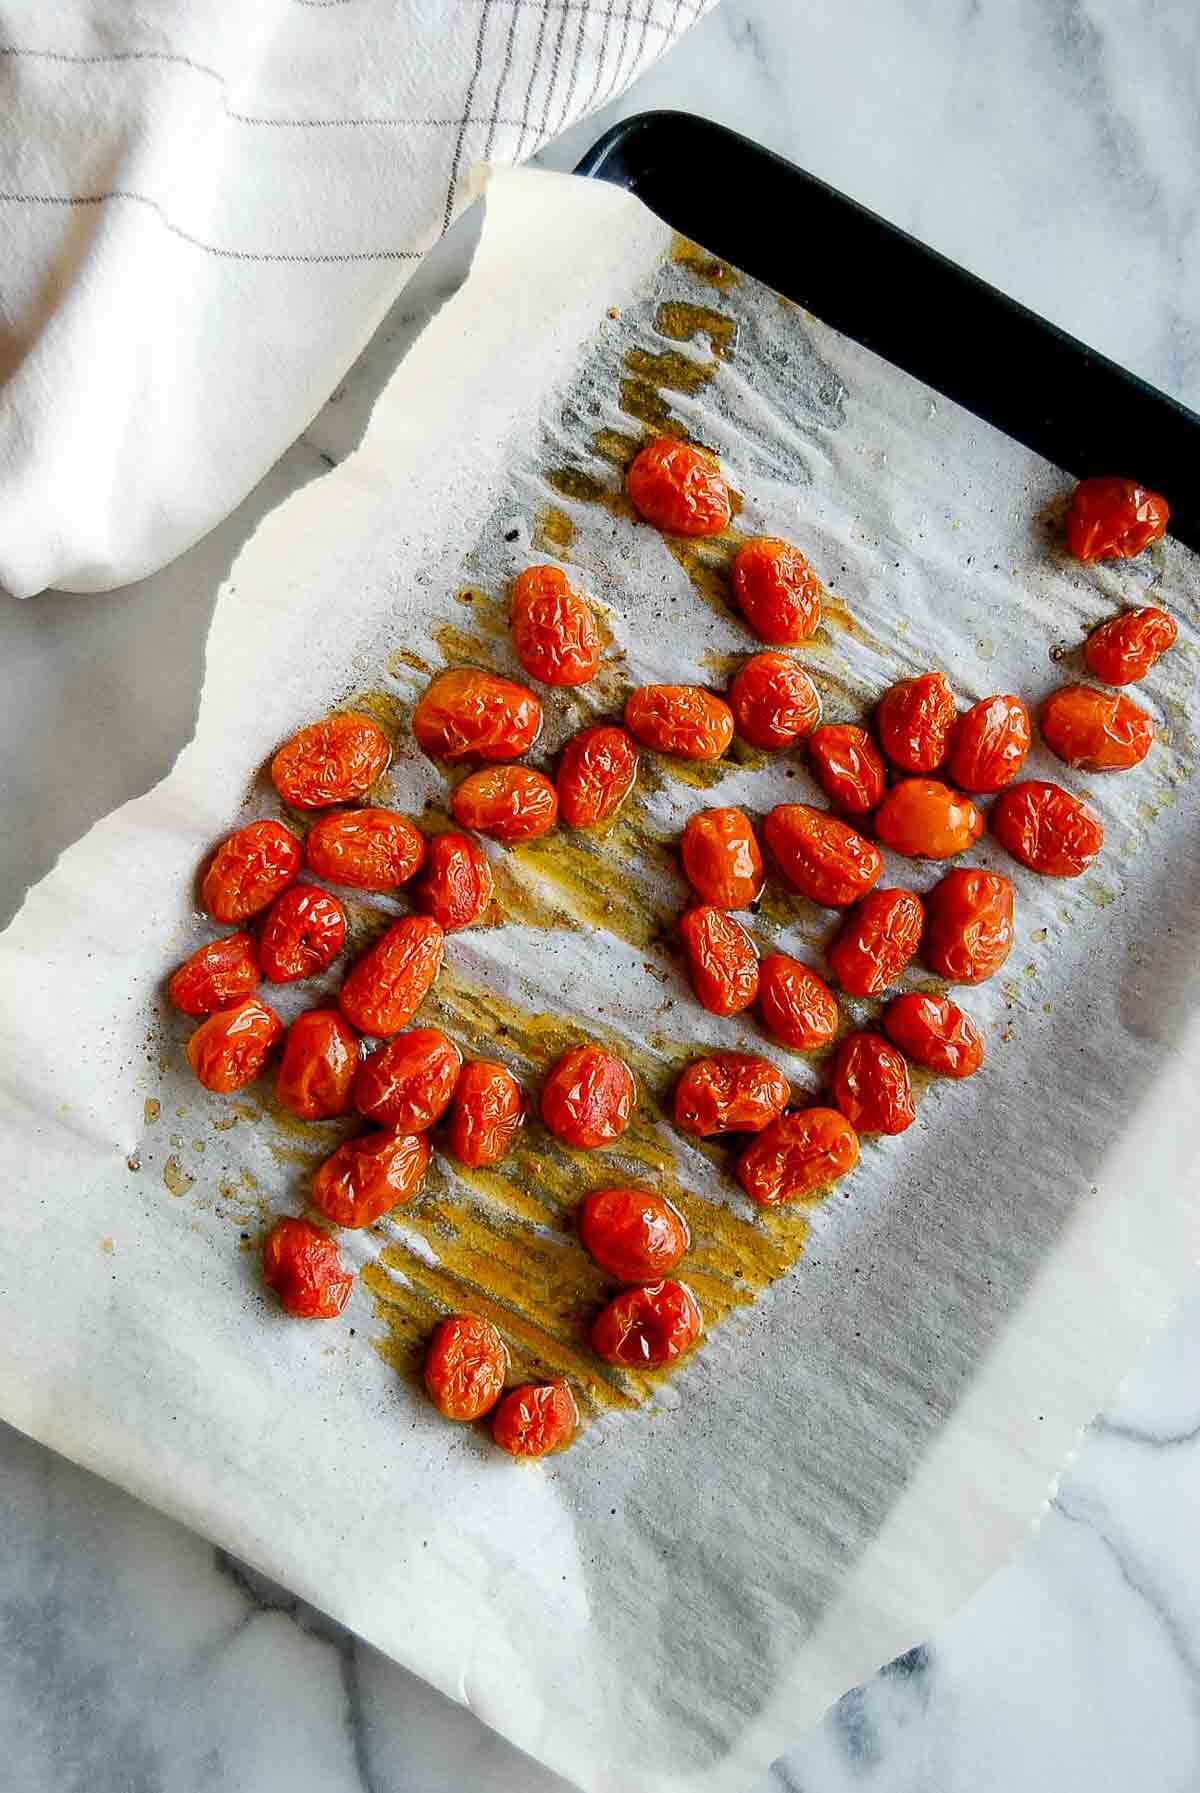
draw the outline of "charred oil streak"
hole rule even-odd
[[[660,875],[674,873],[674,857],[665,838],[648,823],[643,805],[631,798],[607,827],[583,830],[561,828],[516,848],[495,869],[500,902],[510,919],[539,927],[593,927],[608,932],[640,950],[646,949],[673,925],[677,906],[668,906],[656,898],[650,867]]]
[[[533,544],[541,551],[564,557],[568,555],[574,542],[575,526],[569,515],[559,507],[549,505],[544,508],[537,521],[533,534]]]
[[[695,278],[723,292],[739,285],[742,277],[736,269],[712,255],[699,244],[680,233],[673,233],[671,260]]]
[[[713,356],[720,360],[731,360],[736,352],[740,327],[735,319],[714,308],[678,300],[665,300],[658,305],[654,319],[654,329],[662,337],[675,342],[692,342],[701,337],[707,337]]]
[[[625,353],[625,365],[631,377],[658,391],[665,389],[691,395],[698,393],[713,380],[717,367],[711,362],[706,363],[672,350],[655,353],[634,346]]]

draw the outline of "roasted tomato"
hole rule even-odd
[[[786,1113],[773,1122],[748,1145],[736,1163],[736,1175],[747,1195],[759,1205],[772,1206],[806,1199],[849,1172],[859,1160],[859,1143],[854,1129],[838,1110],[819,1106]]]
[[[431,1152],[425,1133],[403,1133],[384,1128],[349,1139],[318,1167],[313,1179],[311,1197],[314,1206],[336,1224],[349,1228],[366,1227],[396,1206],[407,1203],[421,1187]]]
[[[263,924],[259,939],[259,951],[263,971],[270,981],[280,983],[312,976],[326,968],[342,950],[346,931],[346,916],[341,904],[332,894],[312,884],[294,884],[276,898]]]
[[[852,724],[832,724],[819,727],[809,736],[808,749],[817,779],[830,802],[845,813],[866,814],[875,808],[883,797],[886,785],[886,770],[879,752],[867,731]]]
[[[734,730],[733,713],[722,699],[699,687],[682,685],[651,685],[637,689],[630,694],[625,707],[624,720],[629,733],[643,746],[661,753],[702,760],[717,760],[724,754],[732,741]]]
[[[998,694],[979,701],[956,722],[951,742],[947,772],[950,779],[964,790],[987,793],[997,791],[1009,784],[1019,773],[1030,747],[1032,737],[1030,714],[1020,697],[1009,694]]]
[[[938,780],[911,777],[890,787],[874,818],[877,838],[893,850],[907,856],[934,859],[950,858],[965,851],[984,831],[984,816],[971,799]]]
[[[541,1116],[547,1128],[568,1145],[591,1149],[611,1142],[626,1130],[635,1105],[636,1094],[633,1076],[623,1059],[593,1044],[571,1048],[558,1059],[546,1079],[541,1098]]]
[[[993,975],[1006,960],[1013,942],[1013,888],[1007,877],[973,867],[951,870],[926,896],[926,924],[921,950],[923,959],[934,972],[952,982],[979,983]]]
[[[229,1093],[244,1087],[259,1075],[284,1030],[283,1023],[273,1009],[252,995],[234,1007],[213,1013],[199,1024],[187,1043],[187,1055],[193,1071],[201,1084],[214,1093]]]
[[[422,1131],[432,1126],[449,1106],[462,1071],[463,1057],[453,1042],[437,1028],[421,1028],[401,1033],[361,1063],[354,1078],[353,1101],[359,1112],[383,1126],[406,1132]]]
[[[761,962],[759,981],[759,1009],[763,1023],[775,1037],[797,1050],[811,1050],[828,1044],[836,1034],[839,1018],[838,1005],[831,991],[819,975],[800,961],[785,954],[771,954]]]
[[[239,922],[266,908],[296,877],[303,856],[300,842],[292,832],[277,821],[265,820],[247,824],[223,841],[217,849],[202,882],[202,899],[207,910],[220,922]]]
[[[763,641],[779,645],[802,642],[812,636],[820,621],[822,587],[802,552],[781,538],[759,537],[747,541],[737,552],[731,568],[731,585],[735,602],[756,635]]]
[[[812,680],[789,654],[770,652],[756,655],[742,666],[730,687],[729,700],[738,733],[750,746],[767,750],[781,749],[810,734],[820,718],[820,699]]]
[[[579,1422],[577,1406],[568,1384],[560,1380],[545,1384],[523,1384],[506,1393],[493,1412],[492,1431],[494,1442],[516,1459],[536,1459],[568,1447],[577,1431]]]
[[[850,1034],[839,1048],[833,1067],[832,1093],[835,1104],[859,1134],[878,1132],[893,1136],[907,1129],[917,1117],[906,1064],[902,1054],[878,1034],[863,1031]]]
[[[672,1270],[689,1247],[690,1235],[686,1220],[670,1202],[659,1195],[640,1189],[617,1187],[591,1191],[580,1207],[579,1235],[586,1250],[600,1267],[623,1282],[651,1282]]]
[[[507,1153],[525,1120],[525,1101],[520,1085],[504,1066],[494,1061],[474,1060],[466,1063],[459,1077],[450,1111],[447,1137],[449,1150],[460,1162],[469,1167],[485,1166],[497,1162]]]
[[[674,1098],[674,1121],[679,1128],[700,1138],[727,1132],[759,1132],[785,1110],[792,1094],[788,1080],[770,1061],[754,1055],[731,1052],[719,1052],[692,1062],[677,1082]]]
[[[406,1027],[436,978],[442,963],[445,936],[436,922],[426,916],[407,916],[392,924],[380,939],[355,963],[345,981],[339,999],[344,1016],[361,1032],[372,1035],[391,1035]]]
[[[924,924],[924,907],[918,895],[905,889],[889,888],[873,890],[847,918],[829,954],[830,969],[847,994],[860,997],[877,997],[896,981],[918,950]]]
[[[429,915],[448,933],[483,919],[494,895],[494,878],[488,858],[482,847],[468,835],[455,831],[443,831],[431,839],[424,869],[413,889],[413,901],[417,908]]]
[[[354,1280],[353,1275],[342,1270],[337,1244],[326,1232],[307,1220],[289,1217],[276,1222],[268,1234],[263,1245],[263,1270],[266,1283],[276,1292],[285,1310],[296,1318],[334,1318],[344,1309]]]
[[[168,998],[177,1009],[190,1016],[203,1016],[238,1003],[257,988],[262,976],[254,938],[248,932],[238,932],[207,943],[196,949],[171,977],[167,990]]]
[[[992,808],[990,822],[996,837],[1010,854],[1034,871],[1053,876],[1077,876],[1089,867],[1100,851],[1104,840],[1104,824],[1091,805],[1055,783],[1027,780],[1006,790]]]
[[[882,856],[870,840],[826,811],[804,804],[782,804],[771,810],[764,825],[765,840],[786,880],[812,900],[826,906],[841,907],[861,899],[877,881],[883,868]]]
[[[603,724],[584,729],[571,738],[564,749],[559,764],[556,782],[560,813],[564,822],[573,827],[590,826],[607,820],[616,813],[634,788],[638,771],[639,757],[636,745],[625,729],[616,725]]]
[[[558,566],[544,564],[526,568],[514,581],[512,599],[512,631],[515,650],[526,672],[545,684],[573,687],[594,677],[600,660],[600,642],[596,619],[589,605]]]
[[[278,751],[271,762],[270,775],[283,801],[303,810],[322,808],[359,799],[388,767],[392,746],[383,730],[368,715],[336,714],[299,730]]]
[[[429,1398],[446,1419],[473,1422],[492,1410],[501,1396],[509,1365],[509,1353],[497,1329],[487,1320],[471,1314],[455,1314],[441,1321],[435,1330],[425,1360],[424,1379]]]
[[[686,1285],[667,1279],[627,1290],[609,1301],[594,1321],[591,1331],[591,1343],[596,1354],[608,1363],[632,1370],[655,1368],[667,1364],[690,1350],[702,1335],[703,1323],[699,1305]]]
[[[1166,498],[1129,480],[1117,477],[1096,477],[1081,481],[1075,489],[1066,516],[1066,540],[1070,552],[1085,563],[1101,559],[1134,557],[1164,534],[1169,520],[1169,507]]]
[[[946,759],[956,718],[955,700],[949,683],[942,672],[932,672],[897,682],[885,692],[877,707],[875,721],[884,753],[895,766],[912,773],[929,773],[940,767]]]
[[[729,492],[715,456],[707,451],[669,438],[657,438],[648,443],[633,460],[626,475],[626,488],[632,504],[642,518],[666,533],[694,537],[713,536],[726,529],[732,516]]]
[[[459,824],[503,842],[519,841],[544,835],[553,825],[557,816],[557,795],[554,785],[542,774],[525,766],[489,766],[469,776],[455,791],[452,800],[452,813]]]
[[[905,993],[893,1000],[883,1012],[882,1023],[889,1039],[914,1062],[932,1071],[955,1078],[963,1078],[976,1072],[983,1062],[984,1048],[982,1035],[972,1018],[943,994]]]
[[[724,911],[710,905],[698,905],[686,910],[680,921],[680,932],[684,947],[692,990],[703,1007],[711,1013],[726,1016],[741,1012],[752,1004],[757,994],[759,978],[758,955],[752,939],[740,923]]]
[[[1098,626],[1087,639],[1084,652],[1087,667],[1094,676],[1109,685],[1123,686],[1141,679],[1176,641],[1178,631],[1175,619],[1166,611],[1152,606],[1125,611]]]
[[[530,750],[542,727],[542,704],[536,695],[523,685],[476,667],[446,670],[433,679],[413,711],[411,722],[414,735],[426,755],[451,762],[474,756],[491,762],[518,759]]]
[[[1057,688],[1044,703],[1039,719],[1045,745],[1070,767],[1095,772],[1126,769],[1144,760],[1153,743],[1155,730],[1152,718],[1124,695],[1079,684]]]
[[[301,1119],[316,1120],[345,1114],[351,1109],[351,1089],[358,1061],[358,1041],[355,1033],[336,1010],[325,1008],[306,1011],[297,1016],[288,1029],[277,1077],[276,1093],[279,1103]]]
[[[372,890],[388,890],[402,885],[418,871],[427,855],[424,837],[409,819],[389,809],[371,807],[333,813],[318,819],[310,830],[305,845],[306,864],[316,875],[341,885]]]
[[[685,825],[680,845],[684,874],[701,900],[723,909],[744,908],[753,902],[761,892],[764,876],[763,859],[751,823],[743,812],[735,808],[711,808],[694,813]]]

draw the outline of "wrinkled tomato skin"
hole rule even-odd
[[[186,1049],[189,1062],[199,1082],[213,1093],[226,1094],[244,1087],[260,1074],[284,1030],[283,1023],[275,1011],[252,995],[234,1007],[215,1012],[202,1021],[189,1038]]]
[[[633,789],[637,779],[639,760],[637,747],[625,729],[616,725],[604,724],[583,729],[567,743],[560,760],[556,780],[560,816],[570,827],[587,827],[606,821],[618,811]]]
[[[257,988],[262,976],[255,941],[249,933],[241,931],[204,944],[189,956],[170,978],[167,989],[168,998],[174,1007],[191,1016],[200,1017],[237,1004]]]
[[[998,694],[981,700],[957,720],[952,737],[947,770],[949,779],[963,790],[982,793],[999,791],[1013,781],[1020,771],[1031,745],[1032,727],[1028,708],[1019,697],[1011,694]]]
[[[419,870],[426,857],[426,843],[421,833],[406,817],[386,808],[370,807],[333,813],[318,819],[310,830],[305,845],[306,864],[318,876],[343,886],[380,891],[396,888],[408,881]]]
[[[690,1243],[690,1232],[683,1216],[667,1199],[641,1189],[617,1187],[591,1191],[580,1207],[579,1234],[585,1249],[600,1267],[623,1283],[651,1282],[668,1274],[683,1257]]]
[[[725,910],[748,907],[761,893],[764,876],[763,859],[752,826],[743,811],[733,808],[710,808],[696,813],[686,822],[681,839],[681,857],[685,875],[700,900]]]
[[[568,1145],[589,1149],[609,1143],[625,1131],[636,1103],[635,1081],[627,1065],[618,1056],[592,1044],[570,1049],[559,1058],[546,1079],[541,1098],[541,1117],[551,1132]]]
[[[358,1061],[358,1037],[335,1009],[316,1009],[303,1012],[289,1025],[277,1076],[276,1092],[279,1103],[302,1120],[316,1120],[347,1114],[351,1107],[351,1089]]]
[[[455,1314],[443,1319],[435,1330],[427,1352],[424,1367],[424,1383],[431,1402],[446,1419],[470,1423],[489,1413],[500,1399],[509,1367],[509,1354],[499,1331],[486,1319],[470,1314]]]
[[[461,825],[500,841],[509,842],[535,838],[547,833],[557,818],[558,801],[555,787],[543,774],[524,766],[491,766],[472,774],[455,790],[452,800],[452,814]]]
[[[805,804],[782,804],[769,811],[763,828],[767,844],[786,880],[812,900],[825,906],[843,907],[861,899],[877,881],[883,869],[882,857],[872,841],[830,813]]]
[[[276,899],[264,921],[259,939],[259,953],[264,975],[274,983],[289,982],[314,975],[328,967],[342,950],[346,931],[346,916],[341,904],[332,894],[312,884],[293,884]]]
[[[832,724],[817,728],[808,739],[808,750],[817,779],[830,802],[845,813],[866,814],[875,809],[883,798],[886,785],[886,769],[882,758],[867,730],[851,724]]]
[[[838,1110],[819,1106],[786,1113],[757,1136],[741,1154],[734,1171],[749,1199],[762,1206],[775,1206],[809,1198],[853,1169],[859,1158],[858,1138],[852,1126]]]
[[[959,1007],[942,994],[906,993],[892,1001],[883,1011],[882,1024],[890,1040],[912,1061],[931,1071],[957,1079],[972,1075],[980,1069],[984,1058],[984,1040],[974,1021]]]
[[[518,1082],[504,1066],[494,1061],[474,1060],[466,1063],[459,1078],[449,1116],[447,1140],[449,1150],[462,1164],[473,1168],[498,1162],[506,1154],[524,1123],[526,1111],[524,1095]]]
[[[568,1384],[561,1380],[545,1384],[522,1384],[505,1394],[493,1412],[492,1433],[495,1444],[517,1459],[534,1460],[565,1448],[571,1443],[579,1424],[577,1406]]]
[[[693,537],[718,535],[730,524],[731,512],[729,492],[715,456],[704,450],[669,438],[657,438],[648,443],[631,462],[626,478],[627,493],[636,511],[644,520],[665,533]]]
[[[910,777],[891,786],[874,817],[877,838],[894,851],[909,857],[940,859],[954,857],[968,849],[984,830],[984,816],[971,799],[938,780]]]
[[[703,1330],[702,1312],[687,1285],[666,1279],[627,1290],[612,1299],[602,1310],[591,1327],[591,1347],[603,1361],[626,1369],[641,1370],[660,1367],[682,1356],[696,1344]]]
[[[1038,720],[1046,746],[1071,768],[1096,772],[1128,769],[1144,759],[1153,743],[1155,730],[1152,718],[1123,694],[1078,684],[1058,688],[1044,703]]]
[[[961,868],[950,872],[926,895],[926,925],[921,948],[922,957],[931,970],[951,982],[975,984],[990,978],[1004,964],[1013,943],[1013,886],[1004,875],[975,868]]]
[[[358,1111],[381,1126],[404,1132],[424,1131],[434,1125],[452,1101],[462,1068],[462,1055],[452,1041],[437,1028],[422,1028],[400,1033],[359,1065],[353,1083],[353,1102]]]
[[[772,1035],[796,1050],[812,1050],[828,1044],[835,1036],[839,1021],[838,1004],[822,977],[802,962],[785,954],[771,954],[761,962],[759,982],[759,1012],[764,1025]]]
[[[540,700],[529,688],[480,668],[466,667],[441,672],[431,682],[414,709],[411,722],[414,735],[426,755],[452,763],[471,757],[492,761],[506,761],[521,758],[534,744],[542,728],[543,712]]]
[[[878,1034],[860,1031],[847,1037],[837,1052],[833,1070],[832,1093],[836,1105],[858,1133],[881,1133],[893,1136],[907,1129],[917,1117],[907,1067],[901,1053]]]
[[[435,835],[429,844],[425,866],[412,891],[415,907],[433,918],[445,932],[455,931],[479,921],[486,915],[494,896],[494,878],[489,860],[482,847],[469,836],[457,831],[448,830]]]
[[[392,746],[383,730],[370,717],[359,714],[338,714],[301,729],[282,746],[271,761],[271,777],[282,799],[295,808],[314,809],[352,801],[362,796],[389,765]]]
[[[795,644],[810,638],[820,622],[822,587],[810,564],[799,550],[781,538],[757,537],[746,542],[735,555],[731,570],[731,584],[734,600],[753,632],[762,640],[773,645]]]
[[[1143,678],[1163,654],[1175,644],[1178,631],[1175,619],[1166,611],[1152,606],[1125,611],[1099,625],[1088,638],[1084,650],[1085,663],[1092,675],[1108,685],[1123,686]]]
[[[679,923],[692,990],[700,1004],[711,1013],[727,1016],[741,1012],[753,1003],[758,992],[759,968],[757,951],[748,933],[731,915],[711,905],[696,905],[686,911]]]
[[[512,631],[515,650],[526,673],[544,683],[555,686],[574,686],[592,679],[600,663],[600,640],[595,616],[585,599],[576,591],[560,568],[546,563],[526,568],[514,581],[512,600]]]
[[[675,1088],[673,1118],[680,1129],[702,1139],[726,1132],[760,1132],[783,1112],[791,1097],[790,1083],[769,1060],[750,1054],[719,1052],[693,1062],[682,1074]]]
[[[1129,480],[1117,477],[1099,477],[1082,480],[1075,488],[1065,519],[1067,546],[1072,555],[1084,562],[1114,558],[1131,559],[1161,537],[1167,528],[1170,513],[1166,498]]]
[[[337,1225],[353,1229],[366,1227],[395,1207],[406,1203],[419,1191],[429,1162],[430,1148],[425,1133],[403,1133],[383,1128],[349,1139],[318,1167],[313,1179],[311,1197],[314,1206]]]
[[[919,949],[924,923],[924,907],[919,895],[904,889],[890,888],[873,890],[848,916],[829,954],[830,967],[839,984],[848,994],[859,997],[879,997],[901,974]]]
[[[290,1217],[278,1221],[266,1236],[263,1249],[263,1276],[289,1314],[298,1318],[335,1318],[343,1309],[353,1286],[353,1275],[342,1270],[337,1244],[326,1232],[307,1220]]]
[[[944,674],[932,672],[895,683],[885,692],[876,709],[875,721],[883,752],[892,764],[908,773],[925,774],[937,770],[946,759],[956,718],[956,708],[952,690]]]
[[[769,751],[784,748],[809,735],[820,719],[820,697],[811,679],[789,654],[769,652],[754,656],[741,667],[731,685],[728,698],[738,735],[752,747]]]
[[[227,923],[242,921],[266,908],[295,878],[301,865],[302,850],[298,838],[280,822],[266,820],[246,824],[219,845],[205,874],[201,892],[204,906],[216,920]]]
[[[697,686],[650,685],[632,691],[626,703],[624,717],[626,729],[640,745],[654,751],[679,757],[711,761],[721,758],[732,742],[734,730],[734,714],[722,699]]]
[[[440,972],[444,949],[443,930],[428,916],[407,916],[392,924],[380,939],[355,963],[345,981],[339,999],[343,1014],[361,1033],[384,1036],[400,1032],[407,1025]]]
[[[993,832],[1007,852],[1027,867],[1044,875],[1071,877],[1080,875],[1095,859],[1103,846],[1104,828],[1101,818],[1088,803],[1053,782],[1025,781],[1004,792],[992,809],[990,819]]]

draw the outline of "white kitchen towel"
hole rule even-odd
[[[102,591],[146,575],[183,551],[235,507],[325,402],[424,254],[464,205],[474,163],[521,160],[570,123],[611,98],[715,0],[52,0],[0,0],[0,586],[22,598],[48,587]]]

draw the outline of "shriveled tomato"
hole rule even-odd
[[[260,1074],[284,1030],[282,1021],[272,1008],[252,995],[234,1007],[215,1012],[199,1024],[188,1041],[186,1051],[193,1071],[201,1084],[214,1093],[229,1093],[244,1087]]]
[[[1004,792],[992,809],[990,819],[993,833],[1010,854],[1032,870],[1051,876],[1076,876],[1086,870],[1100,852],[1104,837],[1104,824],[1092,806],[1059,785],[1043,781],[1025,781]]]
[[[579,1424],[578,1409],[568,1384],[560,1380],[544,1384],[524,1383],[505,1394],[494,1411],[491,1432],[495,1443],[515,1458],[533,1460],[563,1449],[571,1443]]]
[[[358,1061],[358,1038],[336,1009],[324,1008],[304,1011],[289,1025],[277,1077],[276,1092],[279,1103],[301,1119],[313,1120],[346,1114],[351,1109],[351,1089]]]
[[[938,780],[910,777],[891,786],[875,814],[875,828],[878,839],[893,850],[907,856],[934,859],[950,858],[966,850],[983,833],[984,816],[971,799]]]
[[[940,767],[946,758],[956,718],[954,695],[947,679],[941,672],[932,672],[897,682],[886,691],[877,706],[875,720],[884,754],[896,766],[911,773],[929,773]]]
[[[525,1120],[525,1100],[520,1084],[504,1066],[494,1061],[474,1060],[466,1063],[459,1077],[450,1111],[447,1137],[449,1150],[464,1166],[477,1167],[498,1162],[508,1151]]]
[[[951,982],[979,983],[993,975],[1006,960],[1013,942],[1013,887],[1005,876],[977,868],[963,868],[950,871],[926,896],[926,924],[921,950],[923,959],[931,969]]]
[[[430,1399],[445,1418],[471,1423],[491,1411],[501,1397],[509,1366],[509,1354],[500,1333],[488,1320],[471,1314],[454,1314],[441,1321],[433,1334],[424,1363],[424,1382]]]
[[[720,759],[731,743],[734,731],[733,713],[722,699],[700,687],[681,685],[652,685],[633,690],[626,703],[624,717],[626,729],[642,746],[661,753],[702,760]]]
[[[1084,649],[1085,662],[1092,675],[1109,685],[1123,686],[1141,679],[1176,641],[1178,630],[1175,619],[1166,611],[1152,606],[1125,611],[1101,624],[1089,636]]]
[[[1016,778],[1028,753],[1032,737],[1032,727],[1028,708],[1020,697],[1010,694],[998,694],[979,701],[956,722],[952,736],[947,770],[950,780],[964,790],[987,793],[1000,790]]]
[[[582,1243],[597,1265],[623,1282],[652,1281],[672,1270],[691,1244],[687,1222],[671,1202],[652,1192],[634,1188],[618,1187],[591,1191],[580,1207],[579,1230]]]
[[[454,792],[451,806],[454,817],[461,824],[500,841],[509,842],[539,837],[552,827],[557,817],[558,798],[554,785],[542,774],[525,766],[489,766],[469,776]]]
[[[633,1076],[623,1059],[595,1044],[571,1048],[556,1061],[544,1084],[541,1100],[541,1115],[546,1126],[569,1146],[594,1148],[611,1142],[626,1130],[637,1098]]]
[[[866,814],[875,808],[883,797],[886,785],[886,769],[875,743],[865,729],[851,724],[832,724],[819,727],[809,736],[808,749],[817,779],[830,802],[845,813]]]
[[[257,988],[262,975],[254,938],[244,930],[207,943],[195,950],[170,978],[167,989],[168,998],[177,1009],[190,1016],[203,1016],[238,1003]]]
[[[633,459],[626,476],[626,488],[632,504],[642,518],[666,533],[694,537],[717,535],[728,526],[731,515],[729,491],[715,456],[700,448],[665,437],[652,440]]]
[[[848,916],[828,956],[833,975],[848,994],[860,997],[880,996],[901,974],[918,950],[924,924],[924,905],[915,893],[897,887],[873,890]]]
[[[413,900],[417,908],[431,916],[447,932],[468,926],[484,917],[494,897],[494,877],[486,854],[477,841],[460,832],[447,830],[435,835],[429,844],[425,867],[413,889]]]
[[[445,942],[442,930],[429,916],[406,916],[391,925],[379,940],[355,963],[345,981],[339,999],[343,1014],[360,1032],[372,1035],[391,1035],[406,1027],[436,978],[442,963]]]
[[[451,1102],[463,1066],[462,1056],[456,1045],[438,1028],[420,1028],[401,1033],[361,1063],[354,1078],[353,1101],[359,1112],[384,1126],[407,1132],[422,1131],[434,1125]]]
[[[1070,767],[1096,772],[1127,769],[1144,759],[1153,743],[1155,731],[1153,719],[1127,696],[1075,683],[1055,690],[1045,702],[1038,719],[1046,746]]]
[[[559,764],[556,782],[560,813],[564,822],[573,827],[590,826],[607,820],[616,813],[634,788],[638,771],[639,757],[636,745],[625,729],[616,725],[603,724],[584,729],[571,738],[564,749]]]
[[[1079,482],[1072,496],[1065,520],[1067,547],[1076,558],[1086,562],[1102,559],[1134,557],[1164,534],[1170,517],[1167,499],[1131,480],[1115,477],[1093,477]]]
[[[701,1311],[692,1292],[682,1283],[666,1279],[627,1290],[612,1299],[600,1312],[591,1329],[591,1344],[597,1355],[610,1364],[633,1370],[656,1368],[673,1361],[695,1346],[704,1328]]]
[[[917,1117],[906,1064],[902,1054],[878,1034],[863,1031],[850,1034],[840,1047],[835,1059],[832,1078],[832,1093],[836,1105],[859,1134],[877,1132],[894,1135],[906,1130]]]
[[[276,898],[263,924],[259,939],[259,952],[264,974],[271,982],[288,982],[314,975],[327,967],[341,951],[346,934],[346,917],[341,903],[330,893],[312,884],[294,884]]]
[[[736,604],[759,639],[778,645],[801,642],[811,637],[820,621],[822,587],[807,559],[797,548],[781,538],[757,537],[746,542],[736,553],[731,570],[731,587]]]
[[[311,1197],[314,1206],[336,1224],[350,1229],[368,1226],[394,1207],[406,1203],[420,1190],[428,1165],[431,1150],[425,1133],[380,1129],[349,1139],[320,1165],[313,1178]]]
[[[425,838],[409,819],[389,809],[369,807],[333,813],[318,819],[308,833],[305,846],[306,864],[319,876],[337,884],[371,890],[388,890],[402,885],[418,871],[426,856]]]
[[[777,1038],[797,1050],[811,1050],[828,1044],[836,1035],[839,1019],[838,1004],[825,982],[811,967],[786,954],[771,954],[762,961],[759,979],[759,1010],[764,1025]]]
[[[700,1138],[733,1131],[759,1132],[785,1110],[791,1096],[790,1083],[770,1061],[755,1055],[721,1051],[692,1062],[676,1084],[673,1113],[676,1126]]]
[[[589,605],[558,566],[545,564],[526,568],[514,581],[512,599],[512,629],[515,651],[528,675],[554,686],[574,686],[594,677],[600,660],[600,642],[596,619]]]
[[[491,761],[505,761],[520,758],[531,748],[541,730],[543,715],[540,699],[525,686],[480,668],[464,667],[441,672],[432,681],[414,709],[411,720],[413,732],[424,753],[452,763],[472,756]]]
[[[841,1113],[832,1108],[816,1106],[784,1114],[755,1138],[740,1155],[735,1168],[738,1179],[749,1198],[761,1206],[775,1206],[809,1198],[850,1171],[859,1159],[859,1143],[854,1129]]]
[[[758,991],[759,971],[757,951],[749,934],[731,915],[711,905],[696,905],[686,911],[679,923],[692,990],[703,1007],[711,1013],[726,1016],[741,1012],[752,1004]]]
[[[337,714],[302,728],[281,747],[271,762],[270,775],[282,799],[296,808],[315,809],[352,801],[362,796],[386,769],[392,756],[388,735],[367,715],[349,713]]]
[[[984,1056],[983,1036],[971,1017],[944,995],[912,992],[896,997],[883,1011],[882,1024],[890,1040],[914,1062],[932,1071],[955,1078],[962,1078],[974,1074],[981,1066]]]
[[[812,900],[826,906],[841,907],[861,899],[877,881],[883,869],[883,859],[875,845],[862,834],[828,812],[805,804],[782,804],[771,810],[763,827],[767,844],[786,880]]]
[[[710,808],[698,812],[688,819],[681,838],[681,857],[685,875],[701,900],[726,910],[749,906],[761,892],[764,875],[763,859],[751,823],[743,811],[735,808]]]
[[[301,865],[302,849],[298,838],[282,824],[272,819],[249,823],[225,839],[217,849],[203,879],[201,893],[205,908],[219,921],[229,923],[243,920],[266,908],[295,878]]]
[[[336,1241],[316,1225],[304,1219],[289,1217],[277,1221],[268,1234],[263,1245],[263,1271],[266,1284],[276,1292],[285,1310],[295,1318],[335,1318],[344,1308],[354,1281],[353,1275],[343,1270]]]
[[[789,654],[769,652],[756,655],[741,667],[728,691],[738,735],[755,748],[771,750],[781,749],[810,734],[820,718],[820,697],[810,677]]]

